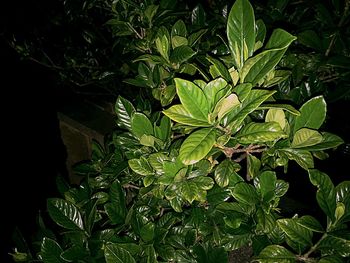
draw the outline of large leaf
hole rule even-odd
[[[307,247],[312,245],[312,231],[305,227],[296,223],[297,219],[295,218],[290,219],[286,218],[288,219],[281,219],[277,220],[277,223],[279,227],[283,230],[288,237],[290,239],[294,242],[298,243],[302,247]]]
[[[277,122],[283,130],[286,125],[286,121],[287,123],[284,112],[282,109],[274,108],[272,108],[268,110],[266,115],[265,118],[265,122]]]
[[[180,36],[185,37],[187,36],[187,31],[185,23],[181,20],[179,20],[172,26],[171,35],[172,37],[176,36]]]
[[[311,216],[307,215],[301,217],[296,220],[296,223],[314,232],[324,233],[324,230],[322,226],[319,222],[318,220]]]
[[[244,182],[241,182],[237,184],[236,185],[231,192],[234,198],[240,202],[251,206],[252,205],[256,204],[259,200],[258,195],[254,187],[251,185]]]
[[[334,220],[335,211],[336,207],[336,196],[334,186],[331,180],[328,175],[319,171],[315,169],[312,169],[308,171],[309,173],[309,177],[312,184],[318,188],[316,195],[316,198],[318,203],[320,207],[327,216],[333,220]]]
[[[283,131],[279,124],[277,122],[255,123],[252,122],[243,127],[237,135],[235,136],[238,141],[243,144],[249,144],[260,143],[278,140],[278,139],[283,138],[287,136]]]
[[[67,262],[60,257],[60,256],[63,251],[59,244],[55,241],[49,238],[45,237],[44,238],[41,244],[41,249],[40,254],[44,263],[60,263]]]
[[[153,135],[153,126],[149,119],[144,114],[140,113],[136,112],[138,113],[134,113],[131,120],[131,130],[134,135],[140,139],[142,136],[143,135]]]
[[[226,159],[226,160],[223,161],[216,167],[214,175],[215,181],[220,187],[225,187],[230,184],[230,179],[233,179],[232,176],[236,171],[237,168],[231,160]],[[237,183],[242,180],[237,180],[237,181],[233,183]]]
[[[237,107],[240,103],[240,102],[236,94],[233,93],[231,94],[225,98],[223,98],[217,103],[213,113],[214,117],[218,116],[217,117],[219,121],[233,109]]]
[[[300,166],[306,170],[307,170],[314,167],[314,163],[313,158],[310,152],[305,150],[299,149],[293,149],[289,148],[291,149],[283,149],[279,151],[283,152],[286,156],[287,154],[288,159],[296,161]]]
[[[229,44],[236,68],[241,69],[243,65],[245,60],[252,55],[254,51],[255,41],[255,21],[254,12],[252,7],[248,0],[237,0],[234,4],[229,14],[227,25],[227,35],[229,42]]]
[[[128,161],[128,163],[130,167],[135,173],[146,176],[154,174],[154,172],[152,168],[148,162],[144,157],[139,158],[141,159],[132,159]]]
[[[240,79],[241,83],[246,82],[250,83],[254,86],[266,77],[266,76],[278,63],[281,59],[288,47],[296,38],[287,32],[281,29],[277,29],[273,31],[273,32],[268,42],[265,47],[265,50],[257,55],[249,59],[245,62],[243,67],[240,73]]]
[[[120,96],[118,96],[115,106],[115,110],[118,120],[117,118],[117,123],[121,128],[125,128],[129,130],[131,130],[131,120],[132,116],[135,112],[135,110],[133,106],[129,101],[124,98]]]
[[[199,127],[206,127],[211,126],[207,121],[199,120],[186,110],[183,105],[174,105],[168,109],[163,111],[163,113],[171,119],[179,123],[192,126]]]
[[[207,84],[204,86],[203,91],[207,99],[209,111],[213,111],[212,110],[220,98],[218,98],[217,94],[227,86],[227,82],[222,78],[218,78],[216,79],[211,81]]]
[[[47,200],[47,205],[49,214],[52,219],[60,226],[70,230],[84,230],[84,227],[81,213],[80,212],[76,206],[69,202],[65,200],[57,198],[51,198]]]
[[[287,249],[281,246],[277,245],[271,245],[266,247],[265,247],[258,256],[257,261],[261,263],[278,263],[276,262],[285,263],[292,263],[296,262],[296,256],[291,252]]]
[[[302,147],[312,146],[321,142],[323,139],[322,135],[317,131],[311,129],[305,128],[301,128],[301,129],[297,131],[294,135],[293,140],[291,146],[293,148],[304,148]]]
[[[202,121],[207,122],[208,118],[209,109],[208,104],[206,97],[203,92],[198,86],[191,82],[183,79],[176,78],[175,81],[177,93],[184,108],[196,119]]]
[[[329,235],[321,241],[318,248],[326,254],[334,254],[334,252],[339,255],[345,258],[349,258],[350,256],[350,244],[349,233],[348,231],[344,231],[344,236],[337,234],[338,235],[331,234]]]
[[[112,224],[120,224],[124,223],[126,215],[127,210],[126,212],[125,198],[123,190],[119,182],[115,181],[111,186],[110,188],[109,195],[109,202],[105,205],[105,209],[108,216],[111,221]]]
[[[225,122],[232,131],[235,132],[239,129],[243,122],[246,117],[252,112],[256,109],[266,100],[272,95],[276,92],[275,91],[261,90],[252,90],[242,103],[237,107],[232,110],[227,116],[227,120]]]
[[[111,243],[109,243],[104,246],[104,253],[105,259],[107,263],[136,263],[135,259],[132,256],[129,251],[128,251],[117,244]]]
[[[180,160],[185,164],[188,165],[196,163],[205,157],[209,152],[213,146],[215,142],[216,136],[216,131],[210,128],[205,128],[194,132],[185,140],[181,146],[179,156]]]
[[[304,150],[315,151],[319,151],[337,147],[338,146],[345,142],[338,136],[327,132],[323,132],[321,133],[323,138],[321,142],[315,145],[304,147],[303,148]]]
[[[302,106],[299,111],[300,111],[300,115],[295,118],[294,131],[294,132],[300,129],[301,128],[307,128],[316,129],[320,128],[325,119],[326,115],[326,103],[322,95],[311,99],[302,105]]]

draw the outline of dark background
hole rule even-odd
[[[45,211],[47,197],[58,196],[55,184],[55,176],[65,173],[66,152],[60,136],[57,108],[64,103],[61,92],[63,88],[57,85],[58,80],[56,75],[49,70],[33,62],[21,60],[18,55],[8,44],[9,35],[14,34],[23,38],[35,28],[44,26],[49,20],[50,10],[58,1],[24,1],[19,0],[15,1],[7,1],[0,7],[0,47],[1,125],[2,134],[1,139],[1,204],[1,224],[0,240],[1,254],[0,262],[10,262],[7,253],[12,250],[11,235],[17,225],[28,239],[36,230],[36,216],[39,210]],[[328,117],[325,130],[336,133],[342,137],[347,143],[331,154],[329,160],[316,163],[316,167],[328,173],[336,183],[349,178],[349,172],[345,172],[345,168],[350,159],[350,128],[349,119],[350,109],[348,101],[341,101],[328,105]],[[291,173],[282,177],[291,183],[290,194],[304,202],[313,202],[314,197],[308,197],[308,193],[316,194],[308,180],[306,172],[292,166]]]

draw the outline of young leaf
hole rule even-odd
[[[344,142],[339,136],[326,132],[323,132],[321,133],[323,138],[321,142],[315,145],[304,147],[303,148],[304,150],[315,151],[319,151],[337,147],[338,146],[341,144],[345,143]]]
[[[305,128],[316,129],[320,128],[320,127],[324,121],[326,116],[326,103],[322,95],[311,99],[302,105],[302,106],[299,111],[300,111],[300,116],[295,117],[294,132],[295,132],[301,128]]]
[[[170,61],[173,63],[180,64],[187,61],[188,60],[196,54],[196,52],[190,47],[186,45],[182,45],[177,47],[172,51],[170,58]]]
[[[212,126],[206,121],[199,120],[186,110],[183,105],[173,105],[168,109],[163,111],[164,114],[171,119],[179,123],[191,126],[200,127],[207,127]]]
[[[219,121],[229,112],[240,104],[240,102],[236,94],[233,93],[231,94],[225,98],[221,99],[216,105],[213,114],[215,116],[217,116]]]
[[[141,157],[140,159],[132,159],[128,161],[128,163],[131,169],[136,173],[145,176],[154,174],[154,172],[152,168],[148,162],[145,158]]]
[[[218,78],[216,79],[211,81],[207,84],[204,86],[203,91],[207,99],[209,111],[212,111],[214,107],[220,98],[217,97],[217,94],[226,87],[227,87],[227,82],[222,78]]]
[[[235,137],[240,143],[245,144],[249,144],[260,143],[278,140],[278,139],[287,137],[286,136],[286,135],[283,131],[280,126],[277,122],[255,123],[252,122],[243,127],[240,131]]]
[[[231,77],[229,72],[227,68],[220,60],[207,56],[207,58],[212,64],[212,66],[210,66],[211,71],[213,72],[212,76],[213,78],[220,77],[224,78],[226,81],[230,81],[231,79]]]
[[[41,244],[41,249],[40,254],[42,258],[43,262],[48,263],[62,263],[67,262],[60,257],[62,256],[60,256],[63,251],[59,244],[56,241],[46,237],[45,236]]]
[[[175,81],[177,93],[184,108],[196,119],[207,123],[208,115],[209,111],[208,102],[202,90],[198,86],[191,82],[183,79],[175,78]]]
[[[70,230],[84,230],[84,227],[82,217],[80,212],[76,206],[70,203],[63,199],[55,198],[51,198],[47,200],[47,205],[49,214],[52,219],[60,226]]]
[[[214,129],[208,128],[203,128],[193,133],[185,140],[181,146],[179,156],[180,160],[186,165],[188,165],[196,163],[205,157],[209,152],[213,146],[215,142],[216,138],[216,133]]]
[[[286,125],[286,120],[285,115],[283,110],[281,109],[271,108],[273,109],[269,109],[265,117],[265,122],[277,122],[280,126],[282,130],[283,130]]]
[[[317,131],[311,129],[305,128],[301,128],[301,129],[297,131],[294,135],[293,140],[291,146],[293,148],[301,148],[314,145],[320,143],[323,139],[322,135]]]
[[[241,83],[250,83],[254,86],[266,77],[267,74],[278,64],[288,47],[296,38],[287,32],[281,29],[277,29],[273,31],[273,32],[268,42],[265,47],[265,50],[257,55],[249,59],[245,62],[243,67],[240,73],[240,79]]]
[[[242,67],[245,60],[252,55],[254,51],[255,41],[255,21],[254,12],[252,7],[248,0],[237,0],[234,4],[229,14],[227,25],[227,36],[229,41],[229,45],[234,60],[234,64],[239,71]]]
[[[104,254],[106,262],[107,263],[136,263],[135,259],[132,256],[129,251],[128,251],[117,244],[113,243],[109,243],[104,246]]]
[[[136,113],[133,114],[131,121],[131,130],[134,135],[140,139],[142,136],[143,135],[153,135],[153,126],[149,119],[144,114],[136,112]]]

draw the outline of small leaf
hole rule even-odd
[[[280,151],[284,153],[288,158],[288,159],[296,161],[300,166],[306,170],[307,170],[314,167],[314,163],[313,158],[310,152],[305,150],[299,149],[293,149],[289,148],[291,149],[281,149]]]
[[[308,216],[303,216],[297,219],[296,223],[314,232],[324,233],[324,230],[322,226],[318,220],[311,216],[307,215]]]
[[[230,81],[231,80],[231,76],[226,66],[219,60],[211,57],[207,55],[207,59],[212,63],[212,66],[210,66],[211,71],[213,72],[212,77],[214,78],[221,77],[225,79],[226,81]]]
[[[257,258],[257,261],[261,263],[274,263],[278,262],[283,263],[292,263],[296,262],[296,256],[291,252],[285,248],[281,246],[277,245],[269,245],[263,249]]]
[[[70,230],[84,230],[83,222],[82,217],[80,212],[76,206],[70,203],[65,200],[57,198],[51,198],[47,200],[47,205],[49,214],[52,219],[60,226]]]
[[[171,62],[180,64],[187,61],[188,60],[196,54],[196,52],[190,47],[186,45],[182,45],[175,48],[174,49],[171,54],[170,59]]]
[[[278,109],[274,108],[273,109],[269,109],[267,113],[265,118],[265,122],[277,122],[280,126],[282,130],[283,130],[286,125],[286,120],[284,112],[282,109]]]
[[[60,256],[63,251],[59,244],[56,241],[46,237],[45,236],[41,244],[41,249],[40,254],[44,263],[62,263],[66,262]]]
[[[337,147],[338,146],[341,144],[345,143],[344,142],[339,136],[326,132],[322,132],[322,136],[323,138],[321,142],[315,145],[310,146],[306,147],[303,147],[303,149],[311,151],[319,151]]]
[[[216,167],[214,175],[215,180],[217,184],[221,187],[226,187],[230,182],[231,175],[236,172],[236,168],[235,166],[231,160],[226,159],[226,160],[223,161]],[[238,183],[240,181],[238,181],[234,183]]]
[[[185,37],[177,36],[173,36],[172,39],[172,43],[173,49],[174,49],[181,46],[186,46],[188,45],[188,41]]]
[[[196,119],[202,121],[207,122],[208,114],[209,113],[208,102],[202,90],[198,86],[191,82],[183,79],[175,78],[175,81],[177,93],[184,108]]]
[[[254,177],[258,176],[260,168],[261,168],[261,162],[258,158],[251,154],[247,154],[247,179],[249,180],[252,178],[256,178]]]
[[[301,129],[297,131],[294,135],[293,140],[291,146],[293,148],[301,148],[309,146],[315,145],[321,142],[323,139],[322,135],[317,131],[306,128],[301,128]]]
[[[205,157],[209,152],[213,146],[215,142],[216,136],[216,131],[210,128],[203,128],[193,133],[185,140],[181,146],[180,150],[179,155],[180,160],[186,165],[188,165],[196,163]]]
[[[136,263],[135,259],[132,256],[127,250],[121,247],[117,244],[111,243],[109,243],[104,246],[104,254],[106,262],[107,263]]]
[[[236,184],[236,185],[231,192],[232,192],[233,197],[238,201],[251,206],[252,205],[256,204],[259,200],[258,196],[254,187],[251,185],[244,182],[243,182]]]
[[[214,110],[214,115],[218,114],[217,115],[219,121],[229,112],[240,104],[240,102],[236,94],[232,93],[227,97],[220,100],[217,104]]]
[[[135,173],[146,176],[154,174],[154,172],[152,168],[146,159],[141,157],[140,159],[132,159],[128,161],[128,163],[130,167]]]
[[[179,36],[186,37],[187,35],[187,31],[185,23],[181,20],[178,20],[172,27],[171,34],[172,38],[174,36]]]
[[[264,201],[268,202],[269,201],[274,197],[275,187],[276,189],[276,184],[277,180],[275,172],[269,171],[265,171],[261,173],[257,179],[258,179],[259,183],[259,189]]]
[[[148,118],[144,114],[136,112],[132,117],[131,122],[131,130],[134,135],[140,139],[142,136],[143,135],[153,135],[153,128],[152,124]]]
[[[221,97],[219,99],[218,97],[219,91],[220,91],[224,90],[227,86],[227,82],[222,78],[218,78],[216,79],[211,81],[203,87],[203,91],[206,97],[208,102],[209,110],[212,111],[212,110]]]
[[[278,140],[279,139],[284,138],[287,136],[283,131],[280,126],[277,122],[257,123],[252,122],[243,127],[239,133],[235,136],[238,141],[243,144],[249,144],[260,143]]]
[[[305,128],[316,129],[320,128],[325,119],[326,115],[326,103],[322,95],[311,99],[302,105],[302,106],[299,111],[300,111],[300,115],[295,118],[294,131],[296,131],[300,129],[301,128]]]

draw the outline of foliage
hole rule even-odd
[[[350,181],[345,181],[334,187],[330,177],[314,168],[314,158],[324,159],[327,155],[327,150],[339,146],[343,141],[338,136],[321,130],[326,114],[326,102],[322,96],[311,97],[297,109],[280,101],[278,85],[285,82],[288,72],[280,67],[281,61],[296,37],[282,29],[275,29],[269,35],[263,20],[256,20],[253,8],[247,0],[236,0],[226,17],[226,37],[218,33],[222,42],[209,41],[204,37],[214,35],[199,5],[191,11],[191,23],[180,19],[170,23],[177,13],[172,1],[163,1],[159,4],[148,0],[141,7],[130,1],[116,1],[113,7],[118,15],[107,22],[117,36],[125,36],[129,41],[120,40],[129,54],[135,49],[136,58],[128,66],[132,69],[137,64],[137,75],[124,81],[138,86],[159,100],[164,109],[159,111],[147,100],[138,99],[136,104],[122,96],[118,97],[115,106],[118,128],[104,146],[94,143],[91,161],[78,164],[75,171],[85,177],[79,187],[71,187],[60,179],[57,184],[63,197],[49,199],[47,203],[49,216],[61,228],[60,235],[56,235],[41,222],[42,237],[38,259],[46,263],[61,262],[228,262],[228,252],[246,245],[252,246],[255,262],[345,262],[345,258],[350,256],[350,239],[347,224],[350,219]],[[324,214],[324,220],[308,215],[285,218],[280,202],[288,190],[288,183],[278,178],[277,168],[282,166],[286,173],[291,160],[308,172],[311,184],[315,186],[317,203]],[[14,253],[14,258],[25,255],[30,262],[36,255]],[[222,48],[221,43],[226,47],[224,52],[211,52]]]

